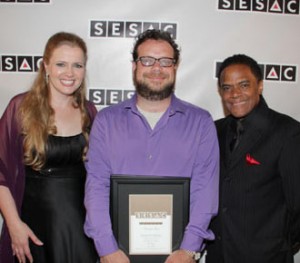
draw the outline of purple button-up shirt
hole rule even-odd
[[[115,174],[156,176],[174,176],[191,178],[190,189],[190,219],[185,231],[180,248],[198,252],[202,247],[203,239],[213,239],[214,235],[208,228],[211,218],[217,213],[218,203],[219,161],[219,150],[215,127],[212,118],[208,112],[200,108],[180,100],[173,95],[170,105],[153,130],[145,119],[137,109],[136,104],[136,96],[117,105],[106,108],[97,113],[90,135],[90,144],[86,162],[87,174],[85,201],[87,212],[85,227],[86,234],[94,240],[97,251],[101,257],[114,252],[119,248],[113,235],[109,211],[110,175]]]

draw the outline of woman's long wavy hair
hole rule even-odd
[[[25,97],[19,109],[21,126],[22,127],[24,156],[24,164],[30,166],[35,170],[40,170],[45,165],[47,144],[48,135],[55,135],[57,131],[54,121],[54,111],[50,104],[50,93],[44,63],[48,65],[54,50],[64,44],[74,47],[78,47],[83,51],[85,58],[85,63],[87,60],[87,48],[85,43],[81,38],[74,34],[65,32],[59,32],[50,37],[45,47],[43,58],[43,62],[41,62],[38,74],[31,88]],[[85,106],[86,102],[86,88],[85,79],[84,77],[82,84],[73,94],[73,106],[80,109],[82,124],[82,131],[86,141],[86,146],[88,143],[88,137],[89,129],[91,124],[88,112]],[[83,159],[85,158],[87,150],[87,145],[83,152]]]

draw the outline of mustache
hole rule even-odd
[[[152,72],[148,73],[144,73],[144,76],[147,77],[151,78],[154,77],[167,78],[169,75],[165,73],[161,72]]]

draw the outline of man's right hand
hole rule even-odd
[[[105,256],[100,257],[100,263],[130,263],[130,261],[128,257],[127,257],[123,251],[119,250],[115,252],[107,255]]]

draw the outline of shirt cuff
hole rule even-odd
[[[95,246],[99,256],[105,256],[112,253],[116,252],[119,248],[118,249],[118,245],[114,237],[115,236],[108,236],[110,237],[97,238],[97,240],[94,240]]]
[[[192,251],[196,251],[198,252],[202,250],[203,248],[203,238],[202,238],[191,233],[188,233],[186,232],[181,243],[181,244],[180,248],[186,250]]]

